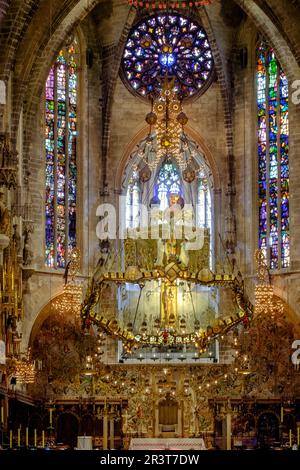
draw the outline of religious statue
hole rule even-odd
[[[10,157],[9,140],[7,136],[8,135],[1,135],[0,138],[0,146],[1,164],[1,168],[3,168],[9,165],[10,159]]]
[[[1,187],[0,192],[0,234],[7,235],[8,237],[9,233],[10,221],[10,216],[9,211],[7,207],[4,202],[4,191]]]
[[[21,255],[22,257],[21,250],[21,238],[18,231],[18,226],[19,225],[15,224],[13,226],[13,234],[12,238],[15,245],[17,255]]]
[[[23,262],[25,266],[31,265],[30,264],[33,258],[33,254],[31,250],[31,235],[30,230],[25,230],[24,233],[24,239],[23,258]]]
[[[176,239],[170,239],[166,240],[159,238],[157,241],[157,257],[155,265],[161,267],[167,265],[169,262],[174,261],[176,262],[178,257],[178,243]]]
[[[99,278],[104,271],[108,271],[110,266],[106,266],[109,261],[111,250],[111,245],[109,239],[106,239],[99,242],[100,254],[95,270],[93,275],[93,279],[97,282]]]
[[[167,285],[163,282],[161,291],[162,299],[162,307],[161,318],[162,322],[169,326],[173,326],[176,321],[177,317],[177,286]]]

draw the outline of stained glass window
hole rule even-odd
[[[49,73],[46,83],[45,136],[46,171],[45,231],[45,262],[47,266],[65,268],[68,254],[76,245],[76,205],[77,197],[76,193],[77,177],[76,152],[77,124],[77,89],[78,79],[77,44],[76,39],[72,45],[61,50]]]
[[[170,207],[170,195],[181,195],[181,182],[179,174],[177,168],[174,163],[170,161],[166,161],[161,167],[157,179],[155,189],[155,196],[159,198],[160,202],[160,209],[164,210]]]
[[[263,251],[268,260],[271,269],[287,268],[290,264],[289,223],[289,149],[288,80],[276,57],[274,50],[262,42],[258,45],[257,56],[257,93],[258,115],[258,156],[259,178],[259,246]]]
[[[135,228],[139,227],[140,223],[140,206],[141,202],[140,199],[141,195],[140,186],[138,178],[138,173],[134,171],[129,183],[127,191],[126,200],[126,228]]]
[[[162,84],[162,78],[167,76],[175,78],[175,88],[181,98],[189,97],[204,91],[211,83],[213,75],[214,64],[211,50],[206,33],[202,27],[195,21],[178,13],[170,13],[162,12],[155,15],[151,15],[137,23],[130,32],[125,47],[122,62],[122,74],[125,84],[129,84],[131,90],[144,97],[154,95],[160,92]]]

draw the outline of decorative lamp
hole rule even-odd
[[[196,174],[194,170],[190,168],[186,168],[183,172],[183,177],[184,181],[188,183],[192,183],[195,179],[196,178]]]
[[[141,183],[145,183],[149,181],[151,178],[152,173],[149,167],[146,165],[140,172],[139,176],[140,180]]]
[[[145,120],[147,123],[148,124],[151,126],[155,125],[157,121],[157,115],[153,112],[151,112],[147,114]]]

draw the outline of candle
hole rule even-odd
[[[300,427],[297,427],[297,444],[299,447],[300,443]]]
[[[292,434],[292,430],[290,429],[289,433],[289,437],[290,447],[292,447],[292,436],[293,438]]]
[[[52,411],[53,411],[51,407],[50,409],[50,424],[52,427]]]
[[[283,419],[284,413],[283,407],[281,405],[281,423],[283,423]]]
[[[26,447],[30,446],[29,445],[29,438],[28,440],[29,434],[29,430],[27,426],[26,429]]]
[[[10,431],[10,439],[9,444],[11,450],[12,448],[13,434],[11,429]]]
[[[36,449],[37,445],[37,431],[38,430],[34,429],[34,446]]]
[[[46,447],[45,446],[45,432],[43,429],[42,434],[42,448]]]
[[[1,406],[1,424],[4,424],[4,406]]]
[[[18,447],[22,446],[21,445],[21,429],[19,426],[18,431]]]

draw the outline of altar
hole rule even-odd
[[[180,451],[199,450],[206,450],[204,439],[200,438],[143,438],[132,438],[130,444],[129,450],[176,450]]]

